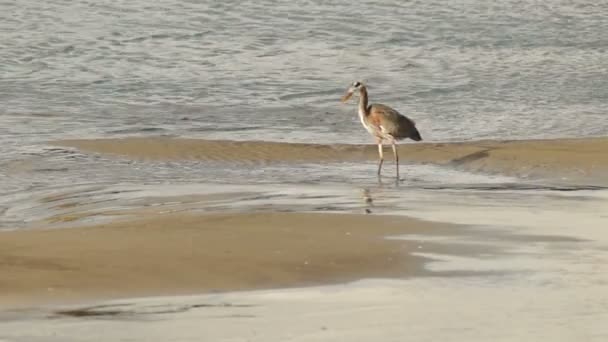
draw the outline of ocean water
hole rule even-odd
[[[353,181],[349,174],[373,176],[375,165],[356,166],[340,165],[278,171],[260,166],[255,170],[232,168],[226,173],[227,165],[164,163],[137,163],[49,148],[46,142],[54,139],[160,135],[198,138],[333,143],[372,143],[356,116],[355,103],[344,105],[338,100],[352,80],[366,81],[372,101],[390,105],[416,121],[425,141],[446,141],[596,136],[608,134],[605,100],[608,96],[608,3],[588,0],[508,0],[495,3],[480,0],[432,1],[188,1],[184,0],[142,1],[45,1],[21,0],[0,2],[0,175],[1,213],[10,209],[13,194],[28,195],[73,185],[172,183],[186,181],[260,182],[293,180],[292,174],[322,182],[325,176]],[[425,171],[405,171],[408,178],[429,180]],[[445,181],[432,172],[430,178]]]
[[[362,80],[368,82],[371,100],[387,104],[416,120],[426,140],[455,140],[606,135],[608,131],[604,102],[608,95],[608,2],[585,0],[508,0],[490,4],[484,0],[430,1],[187,1],[183,0],[143,1],[47,1],[19,0],[0,3],[0,103],[0,138],[4,146],[56,138],[150,134],[242,139],[337,142],[369,142],[356,117],[354,105],[344,106],[337,100],[351,81]]]

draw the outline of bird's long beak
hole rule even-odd
[[[353,91],[350,91],[350,90],[341,98],[341,102],[344,103],[349,100],[352,96],[353,95]]]

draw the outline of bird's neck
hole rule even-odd
[[[359,109],[359,113],[364,113],[365,115],[369,114],[367,113],[368,103],[368,94],[367,90],[363,85],[360,89]]]

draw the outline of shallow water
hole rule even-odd
[[[490,5],[480,0],[461,0],[448,4],[438,1],[365,1],[354,4],[349,1],[307,1],[288,4],[269,0],[255,3],[166,0],[151,5],[143,0],[119,4],[109,1],[81,2],[49,1],[42,5],[33,0],[0,4],[4,18],[0,24],[3,83],[0,87],[2,140],[23,143],[52,137],[135,134],[169,134],[208,137],[260,138],[299,141],[309,140],[359,142],[367,140],[356,120],[353,106],[341,106],[337,100],[348,83],[359,78],[369,82],[372,99],[388,103],[417,120],[426,139],[516,138],[599,135],[608,133],[602,101],[608,94],[608,84],[604,76],[608,64],[606,54],[607,4],[588,0],[539,2],[512,0]]]
[[[608,121],[604,120],[604,100],[608,94],[605,32],[608,28],[608,5],[588,0],[539,2],[512,0],[490,5],[483,1],[469,0],[449,3],[434,1],[365,1],[354,4],[350,1],[256,2],[252,3],[167,0],[159,2],[132,1],[120,4],[109,2],[25,1],[0,3],[0,71],[3,77],[0,89],[0,193],[39,191],[74,183],[134,183],[200,181],[234,182],[234,178],[263,183],[278,176],[270,166],[251,170],[247,168],[207,167],[199,173],[193,163],[144,164],[88,157],[47,147],[46,142],[52,139],[154,135],[328,143],[371,143],[356,117],[354,104],[343,105],[337,100],[350,82],[361,79],[368,82],[372,100],[388,104],[415,119],[426,141],[607,135]],[[319,180],[326,176],[324,167],[296,169],[286,171]],[[333,179],[348,179],[357,169],[347,168]]]

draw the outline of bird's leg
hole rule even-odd
[[[383,162],[383,150],[382,139],[377,139],[379,158],[378,169],[377,173],[379,180],[381,177],[381,170]]]
[[[394,156],[396,168],[396,178],[398,182],[400,178],[399,175],[399,159],[397,150],[396,145],[394,140],[391,141],[392,145],[392,148]]]

